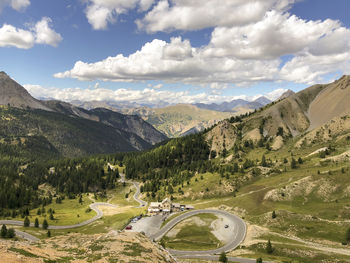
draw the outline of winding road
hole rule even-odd
[[[140,193],[141,195],[139,184],[138,182],[132,182],[136,189],[136,191],[133,197],[135,201],[139,203],[140,204],[138,208],[144,207],[147,206],[148,203],[147,202],[140,199],[139,198]]]
[[[48,229],[60,230],[65,229],[71,229],[81,227],[89,224],[103,217],[103,213],[98,207],[98,206],[102,206],[117,207],[117,206],[112,204],[106,203],[101,203],[97,202],[97,203],[90,204],[90,206],[89,206],[92,210],[96,212],[96,215],[92,218],[83,222],[71,225],[57,226],[49,226]],[[17,235],[29,241],[35,242],[39,240],[38,238],[27,233],[17,230],[15,230],[16,234]],[[0,220],[0,225],[8,225],[23,226],[23,221],[11,220]],[[31,223],[30,226],[34,228],[34,223]],[[40,224],[39,227],[42,228],[42,224]]]
[[[211,214],[222,215],[228,218],[231,222],[230,227],[233,228],[233,233],[231,241],[226,244],[218,249],[202,251],[183,251],[168,249],[169,252],[174,255],[185,255],[192,254],[199,255],[218,254],[230,251],[234,249],[244,240],[246,232],[246,225],[242,219],[232,214],[225,211],[219,210],[208,210],[194,210],[180,215],[175,218],[169,222],[162,228],[156,233],[149,238],[153,239],[157,241],[159,240],[176,225],[182,221],[186,219],[195,215],[211,213]]]
[[[136,182],[128,180],[125,179],[125,175],[121,173],[120,174],[120,182],[124,183],[129,182],[127,183],[132,183],[136,189],[136,191],[134,195],[133,196],[134,200],[139,203],[139,206],[136,208],[139,208],[147,206],[148,203],[147,202],[140,199],[139,200],[140,193],[141,195],[139,184],[139,182]]]
[[[244,240],[246,233],[246,224],[242,219],[228,212],[220,210],[194,210],[180,215],[173,219],[169,222],[157,232],[149,237],[153,240],[159,240],[176,225],[182,221],[188,218],[199,214],[210,213],[224,216],[231,221],[230,226],[233,230],[232,240],[220,248],[204,251],[182,251],[170,249],[166,249],[174,256],[180,258],[195,258],[209,260],[218,260],[218,254],[234,250]],[[71,229],[85,226],[103,217],[103,213],[99,208],[99,206],[105,206],[116,207],[118,206],[108,203],[101,203],[97,202],[90,204],[89,207],[97,213],[93,218],[77,224],[60,226],[50,226],[47,228],[56,230],[63,229]],[[135,186],[136,190],[135,194],[133,196],[134,200],[139,203],[139,207],[145,207],[148,203],[140,199],[139,200],[140,192],[139,182],[126,181],[124,175],[121,175],[120,182],[130,182]],[[40,240],[38,238],[25,232],[19,230],[15,230],[17,236],[21,237],[31,242],[36,242]],[[0,224],[10,225],[23,226],[23,221],[9,220],[0,220]],[[242,263],[254,263],[256,260],[242,258],[228,257],[231,261]],[[29,226],[34,227],[33,222]],[[38,226],[42,228],[42,225]]]
[[[103,214],[103,212],[97,207],[102,206],[117,207],[117,206],[109,203],[105,203],[98,202],[94,203],[92,203],[89,207],[94,211],[96,212],[96,215],[92,218],[83,222],[71,225],[55,226],[49,226],[48,229],[56,230],[71,229],[82,227],[92,223],[101,218],[102,218]],[[135,182],[127,181],[128,182],[132,182],[136,189],[136,191],[133,197],[135,201],[139,203],[139,207],[143,207],[147,206],[147,202],[143,201],[144,200],[139,199],[140,191],[139,183]],[[25,232],[15,229],[16,235],[27,240],[32,242],[36,242],[40,240],[36,237]],[[0,225],[6,225],[23,226],[24,222],[23,221],[13,220],[0,220]],[[121,178],[121,182],[125,182],[125,177],[122,173]],[[34,223],[30,223],[30,227],[34,227]],[[39,227],[42,228],[42,224],[40,224]]]

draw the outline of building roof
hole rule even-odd
[[[169,198],[165,198],[162,202],[163,203],[167,202],[170,203],[171,203],[171,200]]]
[[[157,207],[158,208],[161,204],[162,203],[156,202],[151,202],[150,205],[150,207]]]
[[[161,210],[157,208],[148,208],[148,211],[151,212],[158,212]]]

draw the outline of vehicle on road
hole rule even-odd
[[[228,228],[229,228],[229,225],[226,225],[223,227]]]
[[[132,230],[132,226],[130,225],[128,225],[128,227],[127,225],[125,229],[128,230]]]

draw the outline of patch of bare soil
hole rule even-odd
[[[328,148],[329,147],[325,147],[321,148],[313,152],[306,156],[307,157],[308,157],[318,154],[327,150]]]
[[[225,216],[221,215],[217,215],[218,219],[214,220],[211,224],[210,226],[212,230],[211,232],[215,235],[215,237],[223,243],[225,244],[229,242],[231,239],[233,234],[234,228],[235,227],[231,225],[231,220]],[[228,224],[229,228],[225,228],[224,226]]]
[[[272,150],[278,150],[282,148],[284,144],[283,137],[281,136],[277,136],[274,141],[272,145],[271,146]]]
[[[349,161],[350,159],[350,150],[348,151],[347,151],[341,154],[334,156],[328,157],[323,160],[321,160],[321,162],[328,161],[338,162],[342,162]]]
[[[115,206],[99,205],[98,208],[102,211],[104,216],[111,216],[117,214],[123,213],[128,211],[133,207],[129,206],[122,206],[124,207]]]
[[[259,237],[263,235],[268,233],[269,231],[268,229],[257,225],[252,225],[247,223],[247,229],[246,236],[242,244],[240,245],[246,246],[250,246],[257,243],[258,242],[260,242]]]
[[[261,138],[262,140],[262,134],[261,136],[260,132],[258,128],[256,128],[250,131],[244,136],[243,140],[251,140],[255,142],[258,142]]]
[[[277,201],[291,201],[298,197],[302,197],[306,200],[311,193],[315,194],[318,197],[325,201],[331,201],[333,194],[339,191],[340,185],[335,183],[330,180],[326,178],[315,180],[314,181],[312,176],[308,176],[297,181],[291,183],[283,187],[274,189],[266,193],[264,200]]]
[[[299,140],[295,145],[296,147],[300,147],[304,145],[309,145],[316,142],[325,142],[329,141],[333,139],[333,137],[337,137],[346,133],[350,131],[350,116],[346,115],[345,115],[341,117],[336,117],[329,121],[325,124],[320,127],[313,130],[308,133]]]
[[[223,121],[220,123],[210,131],[208,132],[206,136],[206,140],[211,143],[211,149],[212,151],[216,151],[217,153],[221,153],[225,147],[228,150],[232,148],[233,147],[236,140],[237,133],[235,125],[232,124],[227,121]]]
[[[281,188],[274,189],[266,193],[264,200],[277,201],[290,201],[294,199],[295,197],[300,196],[306,196],[310,194],[316,186],[316,183],[312,181],[312,177],[308,176],[297,181],[291,183]]]

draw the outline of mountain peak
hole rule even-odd
[[[289,97],[295,94],[295,92],[289,89],[281,95],[278,99],[279,100],[281,100]]]
[[[260,97],[253,101],[256,102],[257,102],[263,105],[266,105],[272,102],[272,101],[264,96],[260,96]]]
[[[39,101],[35,99],[29,94],[27,90],[12,79],[3,71],[0,71],[0,105],[8,105],[13,107],[22,108],[26,108],[41,109],[51,111],[50,109],[45,106]]]
[[[350,86],[350,75],[343,75],[339,80],[335,81],[335,83],[340,89],[344,89]]]

